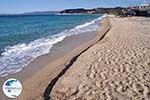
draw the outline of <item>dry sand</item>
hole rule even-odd
[[[50,95],[52,100],[150,100],[150,18],[140,18],[133,17],[131,18],[109,18],[112,28],[101,41],[97,43],[85,52],[81,54],[69,69],[57,82]]]
[[[110,28],[110,25],[108,19],[102,19],[104,20],[100,23],[102,24],[101,27],[94,38],[82,44],[81,44],[76,48],[72,50],[68,53],[52,62],[49,63],[45,66],[39,71],[27,79],[23,82],[23,90],[20,96],[15,99],[16,100],[43,100],[45,96],[45,98],[46,100],[49,99],[49,93],[50,93],[53,86],[49,85],[52,83],[54,85],[55,82],[51,80],[53,80],[59,75],[57,74],[61,74],[63,72],[61,71],[65,69],[64,67],[68,61],[69,62],[72,58],[72,62],[76,57],[80,56],[80,53],[84,52],[87,49],[101,39]],[[40,63],[39,61],[38,63]],[[69,65],[68,66],[69,68]]]

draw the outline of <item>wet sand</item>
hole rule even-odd
[[[57,82],[54,87],[50,95],[52,100],[150,100],[150,18],[135,17],[123,18],[118,18],[114,17],[109,19],[112,27],[110,31],[106,34],[104,38],[78,57],[78,58],[64,75]]]
[[[30,100],[35,99],[35,100],[44,98],[43,97],[43,94],[47,86],[51,80],[59,74],[63,69],[67,62],[69,62],[73,57],[77,55],[81,52],[83,51],[95,42],[98,41],[94,39],[98,39],[104,34],[99,34],[96,32],[91,32],[87,33],[82,33],[75,35],[70,36],[66,38],[62,41],[54,45],[55,46],[51,49],[50,53],[39,57],[32,62],[21,71],[21,72],[14,74],[6,76],[7,77],[0,78],[0,86],[2,89],[2,84],[6,79],[11,78],[15,78],[20,80],[23,85],[23,91],[21,95],[16,99],[21,100]],[[12,100],[8,98],[0,91],[0,95],[1,99],[8,100]],[[103,31],[105,32],[108,29],[105,29],[101,31]]]

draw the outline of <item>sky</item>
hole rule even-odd
[[[150,0],[0,0],[0,14],[6,14],[11,13],[9,14],[16,13],[32,12],[37,11],[58,11],[70,8],[91,8],[104,7],[108,7],[127,6],[138,5],[146,2],[150,2]]]

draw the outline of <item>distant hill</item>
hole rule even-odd
[[[105,13],[112,14],[118,14],[124,9],[128,9],[126,8],[120,7],[117,7],[113,8],[101,8],[87,9],[82,8],[74,9],[67,9],[60,12],[61,13],[78,13],[91,14],[101,14]]]

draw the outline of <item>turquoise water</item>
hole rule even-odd
[[[45,15],[35,16],[37,15],[27,16],[20,15],[16,16],[0,16],[0,76],[5,76],[11,73],[15,73],[21,71],[22,68],[34,59],[39,56],[48,53],[53,45],[58,42],[63,40],[66,37],[74,34],[78,34],[83,32],[94,31],[97,29],[98,25],[96,23],[96,19],[97,21],[100,16],[101,15],[49,15],[43,16]]]

